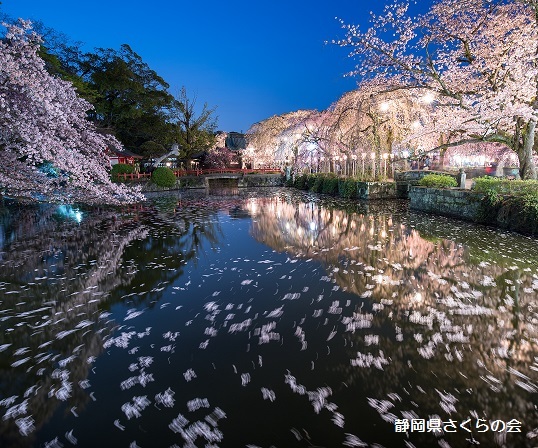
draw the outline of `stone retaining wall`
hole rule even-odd
[[[538,235],[538,222],[529,218],[516,203],[504,200],[503,205],[493,206],[484,200],[485,196],[483,194],[467,190],[457,189],[439,189],[413,186],[409,188],[410,209],[438,215],[448,216],[473,222],[497,227],[525,234]]]
[[[459,171],[458,173],[432,170],[411,170],[407,171],[395,171],[394,176],[396,184],[396,191],[399,198],[408,198],[410,187],[417,186],[420,180],[425,176],[429,174],[435,174],[446,175],[454,178],[459,186],[462,186],[462,180],[463,172]]]
[[[381,199],[392,199],[397,198],[396,186],[396,182],[357,182],[357,195],[358,199],[366,200]]]
[[[156,192],[183,189],[200,189],[209,187],[208,176],[184,176],[177,178],[175,187],[169,189],[157,186],[150,181],[141,181],[142,188],[142,192]],[[258,175],[245,175],[235,176],[234,179],[237,178],[237,187],[276,187],[284,185],[284,177],[279,174],[262,174]],[[221,178],[232,178],[229,176],[221,176]],[[216,179],[220,177],[217,176],[212,176]]]
[[[484,196],[483,194],[461,189],[442,189],[412,186],[409,188],[410,209],[468,220],[476,222],[481,222],[481,217],[483,210],[483,205],[482,200]]]
[[[239,184],[240,187],[277,187],[284,186],[285,180],[284,176],[280,174],[247,174],[242,177],[242,183]]]

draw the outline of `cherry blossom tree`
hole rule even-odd
[[[402,154],[404,150],[414,149],[415,153],[428,144],[437,144],[439,135],[427,131],[432,112],[431,101],[424,99],[426,91],[417,89],[411,90],[391,89],[391,85],[381,79],[362,83],[360,88],[345,94],[326,110],[319,112],[315,110],[301,110],[271,117],[256,124],[248,131],[249,145],[244,155],[244,160],[254,160],[258,163],[282,165],[289,162],[297,171],[313,171],[336,172],[343,174],[357,174],[357,166],[365,166],[361,159],[368,158],[368,166],[373,177],[386,176],[386,168],[382,172],[381,167],[386,167],[390,155]],[[377,166],[376,170],[371,169],[373,162]],[[375,158],[372,163],[372,152]]]
[[[285,163],[286,160],[293,162],[297,160],[298,154],[298,148],[297,143],[300,139],[298,128],[303,126],[307,119],[316,111],[304,110],[301,110],[280,115],[275,115],[267,119],[254,124],[246,133],[247,141],[247,148],[243,153],[243,159],[247,162],[255,162],[260,165],[272,165]]]
[[[111,182],[108,169],[109,163],[105,151],[110,144],[121,148],[120,143],[112,137],[99,134],[94,127],[86,118],[86,112],[92,108],[89,103],[78,97],[72,84],[52,76],[46,71],[44,62],[38,55],[40,39],[31,29],[31,22],[21,21],[16,25],[5,25],[7,29],[5,37],[0,43],[0,194],[24,200],[43,200],[56,202],[117,203],[142,200],[143,196],[137,191]]]
[[[371,15],[371,26],[364,31],[353,25],[341,24],[346,31],[346,38],[332,42],[351,49],[350,54],[358,62],[352,74],[364,79],[371,77],[389,81],[393,89],[428,90],[436,100],[429,131],[437,132],[444,140],[437,148],[481,141],[503,143],[518,155],[521,178],[536,178],[536,169],[534,160],[536,124],[538,115],[538,2],[529,0],[438,0],[426,14],[411,17],[409,2],[397,2],[386,7],[382,15]]]
[[[205,160],[205,164],[210,168],[227,168],[234,164],[239,164],[239,153],[223,146],[218,147],[209,149],[206,156]]]
[[[228,136],[228,133],[224,131],[217,131],[215,134],[215,141],[213,146],[212,149],[221,148],[225,147],[226,145],[226,140]]]
[[[329,140],[327,145],[331,150],[331,156],[337,159],[344,168],[344,173],[351,173],[355,175],[359,172],[364,175],[366,165],[369,173],[368,177],[379,178],[387,176],[387,164],[402,159],[419,156],[426,146],[437,145],[438,135],[425,132],[431,120],[432,106],[424,91],[419,89],[398,89],[381,78],[363,81],[357,89],[346,93],[330,106],[326,114],[328,118],[325,123],[328,128],[327,135]],[[361,170],[356,169],[361,166]]]
[[[296,170],[300,171],[309,170],[316,171],[320,169],[325,159],[329,160],[330,150],[328,146],[329,140],[327,134],[328,130],[327,121],[328,116],[326,111],[319,112],[316,110],[301,110],[286,114],[287,127],[281,134],[280,143],[277,154],[280,160],[289,160]]]
[[[331,134],[344,153],[348,156],[354,155],[359,148],[372,150],[378,153],[392,153],[402,147],[417,147],[424,144],[428,138],[424,133],[418,142],[415,138],[418,131],[429,124],[432,110],[429,100],[425,99],[423,91],[394,89],[388,84],[369,81],[364,81],[357,90],[345,93],[330,109],[333,119]]]

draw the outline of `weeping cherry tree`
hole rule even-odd
[[[427,90],[436,98],[430,123],[431,129],[444,139],[437,149],[473,142],[487,142],[502,143],[518,155],[521,178],[536,178],[537,172],[533,158],[536,148],[536,124],[538,117],[538,2],[529,0],[440,0],[433,4],[426,14],[411,16],[409,2],[397,2],[386,7],[381,16],[371,15],[370,28],[363,30],[357,26],[341,23],[346,32],[346,38],[332,42],[350,48],[350,56],[358,62],[352,74],[362,80],[373,77],[391,83],[393,89],[416,89]]]

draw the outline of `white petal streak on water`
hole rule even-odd
[[[464,257],[457,244],[441,250],[410,232],[414,252],[407,251],[405,257],[383,258],[383,240],[361,245],[350,242],[337,250],[347,256],[322,268],[313,268],[317,253],[279,255],[269,251],[258,257],[222,259],[197,273],[194,269],[174,282],[140,286],[122,295],[125,305],[119,313],[100,310],[90,297],[105,297],[110,293],[98,291],[90,284],[68,294],[82,300],[68,307],[42,306],[34,310],[14,311],[25,304],[25,290],[8,290],[3,293],[18,298],[11,308],[1,312],[7,335],[21,323],[33,331],[48,331],[49,339],[41,342],[37,350],[28,345],[1,344],[0,352],[9,354],[11,368],[39,371],[50,383],[29,385],[23,393],[0,399],[0,405],[5,409],[3,419],[13,421],[24,438],[35,431],[35,421],[28,401],[42,392],[48,399],[69,402],[77,388],[93,393],[90,381],[76,377],[71,367],[83,360],[91,372],[98,357],[116,356],[125,364],[118,367],[124,377],[114,384],[123,401],[111,419],[113,430],[126,433],[132,419],[143,423],[155,411],[167,416],[167,430],[181,438],[181,444],[217,444],[227,439],[217,424],[228,415],[219,407],[231,404],[214,401],[209,383],[219,380],[237,394],[249,393],[266,406],[283,406],[296,400],[338,429],[343,446],[366,446],[363,435],[348,423],[354,416],[345,414],[343,387],[353,387],[355,379],[398,370],[394,364],[413,372],[418,359],[425,366],[438,359],[460,366],[463,375],[473,375],[467,367],[471,361],[478,373],[469,391],[444,390],[428,385],[390,383],[378,397],[358,397],[379,414],[381,421],[391,424],[398,418],[429,418],[419,406],[411,406],[421,395],[428,396],[436,411],[445,417],[462,412],[459,393],[475,394],[480,382],[489,390],[499,393],[506,378],[523,393],[536,394],[538,361],[529,345],[538,341],[535,321],[520,330],[511,327],[518,300],[529,305],[529,321],[538,317],[527,296],[535,297],[538,290],[538,274],[529,273],[523,280],[508,278],[512,269],[492,273],[493,264],[486,262],[458,271],[457,264],[441,269],[416,261],[419,256],[414,246],[429,245],[433,265]],[[475,356],[472,351],[483,321],[489,322],[491,332],[502,337],[497,344]],[[332,358],[346,355],[340,382],[326,384],[322,373]],[[392,358],[394,352],[385,349],[388,340],[416,356],[406,364]],[[99,337],[100,350],[88,351],[81,335],[94,329]],[[285,372],[275,352],[291,363],[296,356],[307,368]],[[532,355],[526,371],[507,365],[517,359],[518,351]],[[50,349],[59,341],[77,341],[70,353],[56,353]],[[504,292],[499,303],[488,302],[488,295],[501,286]],[[167,298],[156,307],[139,299],[153,295]],[[76,445],[75,431],[62,431],[60,438]],[[206,291],[198,302],[188,301],[190,292],[197,289]],[[146,265],[151,269],[167,269],[162,259],[155,259]],[[136,263],[124,260],[132,277],[138,272]],[[412,276],[420,274],[431,289],[427,290]],[[216,355],[221,348],[232,356],[226,361]],[[79,317],[71,328],[64,325],[73,314]],[[147,230],[129,240],[145,239],[151,231]],[[317,251],[327,257],[331,250],[324,246]],[[205,390],[209,393],[193,397],[190,391]],[[364,250],[375,255],[356,260]],[[36,283],[49,280],[41,274],[33,279]],[[93,376],[105,375],[98,364]],[[237,357],[229,347],[235,347],[243,356]],[[97,271],[107,259],[93,264]],[[226,277],[231,284],[216,283]],[[80,265],[77,270],[82,273],[88,266]],[[308,262],[310,272],[300,269]],[[493,354],[494,363],[483,353]],[[228,275],[231,271],[236,275],[230,282]],[[51,447],[61,441],[52,439]]]

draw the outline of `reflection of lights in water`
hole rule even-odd
[[[381,233],[381,238],[385,238],[387,237],[387,233],[384,229]]]
[[[299,236],[302,236],[303,232],[303,231],[302,227],[298,227],[297,232]]]
[[[316,228],[317,227],[315,222],[311,221],[309,226],[310,228],[310,230],[314,231]]]
[[[58,206],[58,213],[59,215],[68,219],[74,220],[75,222],[79,223],[83,220],[83,215],[81,211],[71,206],[65,205],[60,205],[62,206]]]
[[[252,215],[256,215],[257,211],[257,202],[255,198],[251,198],[249,201],[247,208],[249,208],[248,209]]]
[[[419,292],[417,292],[412,299],[413,302],[422,302],[423,298],[422,299],[422,294]]]
[[[286,222],[285,226],[286,230],[288,230],[289,232],[290,228],[290,223],[288,222]]]

